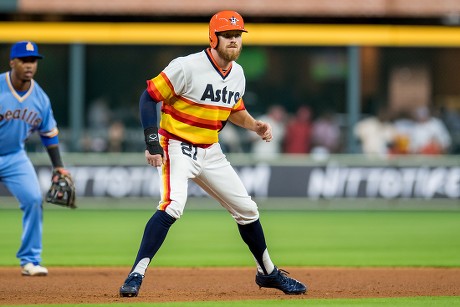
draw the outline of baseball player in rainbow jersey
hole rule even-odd
[[[147,223],[139,250],[131,272],[120,289],[120,295],[124,297],[137,296],[144,276],[148,266],[163,242],[171,225],[183,215],[187,197],[188,180],[192,180],[213,197],[230,213],[236,222],[243,241],[247,244],[255,259],[257,267],[256,282],[260,287],[276,288],[288,294],[301,294],[306,292],[306,287],[300,282],[287,276],[285,271],[278,269],[271,260],[267,249],[256,203],[252,200],[242,182],[224,155],[218,142],[218,134],[228,121],[255,132],[265,141],[271,141],[272,136],[270,124],[255,120],[247,111],[242,98],[245,92],[245,79],[242,67],[235,62],[241,52],[242,42],[242,33],[246,32],[242,17],[235,11],[222,11],[213,16],[209,24],[210,48],[198,53],[174,59],[157,77],[147,81],[147,87],[140,99],[140,113],[147,148],[145,153],[148,164],[158,167],[161,178],[161,199],[155,213]],[[160,123],[158,128],[156,105],[162,101]]]
[[[17,253],[22,269],[22,274],[28,276],[42,276],[48,274],[48,270],[41,265],[43,217],[42,201],[43,197],[35,170],[25,151],[25,142],[32,133],[37,131],[40,135],[43,144],[47,150],[54,169],[63,172],[67,172],[63,167],[58,144],[58,131],[51,107],[49,98],[38,84],[32,79],[37,70],[37,63],[43,56],[38,53],[38,47],[34,42],[22,41],[11,46],[10,59],[10,71],[0,74],[0,181],[19,202],[20,208],[23,212],[22,225],[23,229],[20,248]]]

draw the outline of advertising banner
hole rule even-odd
[[[364,198],[395,199],[460,199],[460,166],[348,166],[331,163],[326,165],[310,166],[283,166],[264,164],[258,164],[235,167],[248,191],[253,197],[303,197],[311,199]],[[156,168],[136,165],[130,166],[109,165],[99,166],[80,166],[69,167],[77,187],[77,196],[122,198],[127,197],[159,197],[160,193],[159,175]],[[36,169],[43,191],[49,187],[51,175],[51,167],[42,165],[37,165]],[[189,191],[189,196],[204,196],[205,192],[190,180]],[[0,184],[0,196],[8,195],[8,191]]]

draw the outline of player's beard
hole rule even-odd
[[[234,61],[236,61],[241,53],[242,49],[242,46],[240,46],[236,48],[228,48],[221,45],[219,45],[217,49],[217,51],[220,57],[225,60],[229,62]]]

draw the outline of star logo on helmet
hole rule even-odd
[[[232,25],[236,25],[238,20],[238,19],[233,16],[229,19],[229,20]]]

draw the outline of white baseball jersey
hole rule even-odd
[[[218,142],[218,132],[222,129],[231,113],[245,109],[242,97],[245,90],[245,79],[243,69],[235,61],[227,71],[222,71],[215,62],[209,49],[202,52],[174,59],[157,77],[147,81],[147,89],[154,101],[163,101],[159,132],[161,136],[160,142],[164,150],[164,163],[160,170],[162,181],[161,193],[162,197],[158,207],[177,219],[182,215],[187,198],[188,180],[192,179],[210,195],[220,202],[232,215],[239,224],[247,224],[259,219],[257,206],[252,200],[243,184],[223,153]]]
[[[245,109],[242,97],[245,90],[245,79],[242,67],[234,61],[227,71],[222,71],[214,61],[209,49],[202,52],[175,59],[156,77],[148,81],[147,90],[154,100],[163,102],[160,126],[160,134],[195,144],[209,145],[218,142],[218,134],[227,120],[231,112]]]

